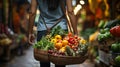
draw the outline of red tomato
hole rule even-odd
[[[117,26],[116,29],[116,34],[119,38],[120,36],[120,26]]]
[[[69,38],[68,42],[72,44],[76,43],[75,42],[74,38],[70,37],[72,38]]]
[[[115,26],[111,28],[110,31],[111,34],[116,37],[120,37],[120,26]]]

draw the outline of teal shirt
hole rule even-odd
[[[40,31],[46,30],[45,24],[43,22],[43,18],[42,20],[41,17],[42,16],[42,19],[43,17],[45,21],[48,28],[53,26],[56,21],[64,15],[63,11],[62,13],[62,9],[59,4],[58,8],[53,11],[49,11],[48,8],[47,2],[45,1],[46,2],[42,2],[45,0],[37,0],[38,2],[38,7],[40,11],[40,15],[42,15],[40,16],[37,24],[37,30]],[[67,23],[65,18],[61,18],[63,19],[60,21],[61,22],[56,25],[60,25],[62,29],[67,29]]]

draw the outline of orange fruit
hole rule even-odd
[[[62,45],[63,47],[67,45],[68,43],[68,41],[67,40],[63,40],[62,43]]]
[[[59,42],[55,44],[55,47],[59,50],[61,47],[62,49],[62,43]]]

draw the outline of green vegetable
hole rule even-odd
[[[103,28],[105,24],[105,23],[102,19],[98,25],[99,28]]]
[[[107,23],[105,27],[106,28],[110,28],[116,26],[118,24],[120,24],[120,19],[114,19],[116,20],[112,20]]]
[[[103,33],[109,32],[110,29],[108,28],[103,28],[105,29],[100,29],[100,33],[105,34]]]
[[[118,51],[118,47],[117,44],[113,44],[111,45],[111,49],[113,52],[117,52]]]
[[[112,52],[116,52],[114,53],[120,52],[120,43],[115,43],[111,45],[111,48]]]
[[[104,38],[104,34],[99,33],[98,37],[98,41],[102,41]]]
[[[53,28],[50,33],[51,37],[54,37],[56,35],[61,35],[62,36],[66,34],[66,33],[60,26],[56,26],[58,27]]]
[[[68,46],[66,46],[66,55],[71,56],[75,56],[75,52],[72,50],[74,49],[72,49]]]
[[[119,54],[116,58],[115,56],[115,63],[118,65],[120,65],[120,56]]]
[[[101,40],[107,39],[113,36],[111,35],[109,30],[111,29],[107,28],[104,28],[106,29],[100,29],[100,34],[98,36],[98,41],[103,41]]]
[[[42,49],[43,50],[47,50],[54,49],[54,44],[47,39],[46,37],[42,37],[42,39],[35,44],[34,47],[35,48]]]

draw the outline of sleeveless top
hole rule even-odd
[[[41,19],[44,18],[45,21],[48,28],[52,27],[56,21],[64,15],[64,14],[60,5],[60,3],[58,7],[58,8],[52,11],[48,10],[48,6],[46,1],[42,0],[37,0],[38,4],[38,7],[40,11],[40,15],[41,15],[40,17],[39,15],[39,19],[37,25],[37,30],[40,31],[46,30],[45,23],[44,25],[43,19]],[[67,28],[67,22],[65,18],[62,18],[61,20],[56,26],[60,25],[62,29],[66,30]],[[42,18],[41,17],[42,16],[43,17]],[[44,2],[43,3],[43,1],[44,1]]]

